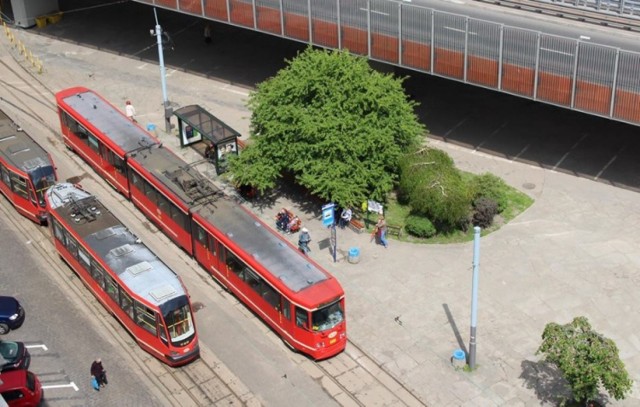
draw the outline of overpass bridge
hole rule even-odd
[[[621,31],[621,35],[599,32],[596,28],[587,30],[568,25],[562,20],[551,22],[536,21],[526,16],[516,16],[459,4],[434,0],[395,1],[381,0],[136,0],[137,2],[196,16],[327,48],[340,49],[378,61],[554,105],[635,125],[640,125],[640,35]]]

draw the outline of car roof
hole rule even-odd
[[[19,303],[14,297],[4,296],[0,296],[0,312],[2,312],[13,311],[17,309],[19,305]]]
[[[23,369],[13,370],[2,372],[0,375],[0,392],[2,392],[13,389],[23,387],[25,384],[27,376],[27,370]]]

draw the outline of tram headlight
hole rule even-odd
[[[325,345],[324,341],[322,341],[317,343],[316,344],[316,348],[324,348],[325,346]]]

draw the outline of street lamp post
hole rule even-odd
[[[476,339],[477,317],[478,288],[479,272],[480,239],[481,227],[475,226],[474,229],[474,239],[473,262],[472,292],[471,313],[470,343],[469,344],[469,367],[471,370],[475,369],[476,359]]]
[[[155,32],[152,31],[152,35],[154,34],[156,35],[158,51],[161,80],[163,100],[163,104],[165,123],[165,130],[168,134],[171,130],[171,124],[170,120],[172,113],[172,109],[169,102],[167,94],[166,79],[166,71],[164,63],[163,50],[163,38],[162,36],[163,32],[161,27],[159,24],[156,10],[154,7],[154,14],[156,23],[155,28]]]

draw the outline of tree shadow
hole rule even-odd
[[[543,404],[559,405],[565,400],[570,400],[573,396],[568,384],[561,373],[555,366],[543,361],[536,362],[528,360],[524,360],[521,364],[522,370],[520,377],[524,382],[524,386],[529,389],[534,391],[539,401]]]
[[[524,360],[521,364],[522,370],[520,377],[524,382],[525,387],[534,391],[541,404],[549,404],[558,406],[562,405],[568,407],[598,407],[606,405],[611,401],[607,394],[599,394],[597,399],[591,401],[587,404],[578,402],[574,400],[570,386],[559,369],[553,365],[543,361],[536,362],[528,360]]]

